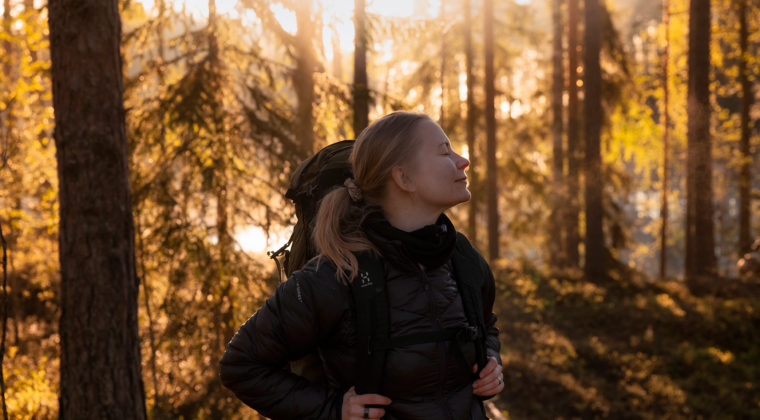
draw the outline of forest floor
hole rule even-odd
[[[760,281],[749,283],[731,279],[715,279],[715,285],[697,296],[680,280],[655,281],[632,272],[615,275],[601,283],[587,281],[580,273],[549,276],[527,269],[498,273],[496,307],[499,318],[506,387],[494,402],[508,419],[572,419],[576,418],[643,419],[677,418],[700,419],[760,418]]]

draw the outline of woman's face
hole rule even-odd
[[[469,166],[469,161],[452,150],[449,140],[440,127],[431,120],[423,120],[418,123],[415,129],[419,144],[414,157],[407,166],[407,173],[416,200],[423,206],[433,209],[443,211],[455,205],[470,200],[470,193],[467,188],[467,178],[464,170]]]

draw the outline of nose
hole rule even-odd
[[[469,167],[470,163],[468,159],[463,156],[456,154],[457,158],[456,165],[458,169],[464,169],[468,167]]]

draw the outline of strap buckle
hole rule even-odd
[[[475,341],[479,338],[480,334],[477,328],[473,326],[468,326],[460,329],[456,334],[455,338],[457,342],[462,343],[470,342]]]

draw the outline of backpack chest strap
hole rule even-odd
[[[481,335],[476,327],[472,326],[456,328],[449,328],[441,330],[409,334],[390,338],[385,338],[375,335],[371,344],[374,352],[385,355],[390,349],[420,344],[443,342],[447,341],[452,342],[453,353],[457,361],[465,375],[471,375],[474,380],[478,376],[472,372],[472,368],[465,355],[463,349],[463,345],[467,343],[474,343],[477,350],[477,343],[482,340]]]
[[[373,345],[373,349],[378,350],[386,350],[394,348],[428,343],[450,341],[461,344],[477,340],[480,336],[477,328],[470,326],[465,327],[453,328],[448,328],[436,331],[431,331],[415,333],[389,338],[375,337]]]

